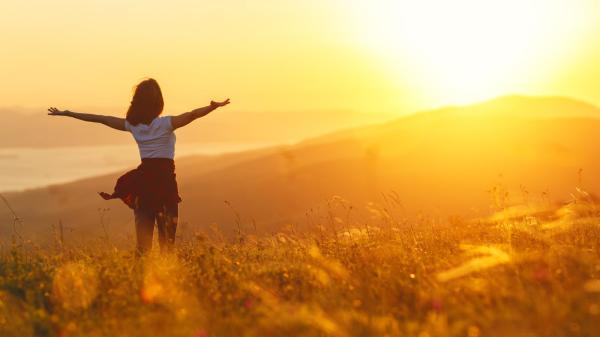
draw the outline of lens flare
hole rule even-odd
[[[96,271],[94,269],[83,262],[70,262],[58,268],[54,276],[53,281],[52,292],[55,302],[60,304],[64,308],[69,310],[84,309],[88,307],[96,297],[98,289],[98,280]]]

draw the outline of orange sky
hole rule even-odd
[[[489,0],[424,1],[361,0],[245,1],[241,0],[201,1],[121,1],[110,0],[91,2],[69,0],[43,1],[9,1],[0,2],[0,44],[0,74],[4,82],[0,95],[0,106],[34,108],[52,105],[75,110],[101,111],[119,116],[127,107],[133,85],[144,76],[154,76],[163,87],[167,113],[175,113],[205,104],[212,98],[231,97],[236,110],[274,113],[321,112],[347,110],[372,114],[375,120],[406,112],[455,103],[466,103],[508,93],[572,96],[600,104],[600,62],[600,2],[592,0]]]

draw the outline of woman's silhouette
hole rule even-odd
[[[66,110],[62,111],[53,107],[48,109],[50,116],[67,116],[90,122],[100,123],[118,130],[131,132],[139,148],[141,163],[136,169],[128,172],[119,178],[112,194],[100,192],[100,196],[107,200],[119,198],[134,210],[137,242],[137,253],[141,255],[151,249],[155,220],[158,228],[161,251],[170,249],[174,245],[178,216],[178,204],[181,200],[178,193],[174,162],[175,130],[182,127],[222,106],[229,104],[229,99],[222,102],[211,101],[210,105],[175,116],[161,116],[164,104],[160,87],[154,79],[147,79],[137,85],[129,108],[125,118],[73,112]]]

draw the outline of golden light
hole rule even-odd
[[[141,298],[144,303],[160,303],[178,306],[184,296],[179,286],[180,279],[179,277],[181,272],[178,261],[174,256],[167,255],[163,257],[152,258],[145,261],[145,267],[143,285],[141,289]]]
[[[79,262],[70,262],[58,268],[53,279],[52,292],[54,300],[64,308],[69,310],[84,309],[88,307],[95,298],[98,292],[98,277],[95,269],[80,260]]]
[[[173,311],[179,320],[186,318],[195,317],[196,321],[200,323],[203,319],[203,311],[199,308],[199,304],[193,294],[193,287],[186,283],[186,276],[183,268],[177,257],[171,254],[167,254],[160,256],[153,255],[147,256],[144,262],[144,271],[143,282],[140,292],[140,297],[143,303],[148,304],[159,304]]]
[[[451,103],[467,103],[497,95],[518,91],[537,81],[545,80],[544,76],[563,63],[570,54],[574,52],[583,36],[582,32],[592,23],[589,13],[590,1],[551,0],[547,1],[517,0],[376,0],[363,3],[357,0],[354,17],[358,32],[367,46],[389,65],[396,77],[407,79],[430,97]]]

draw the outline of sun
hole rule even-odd
[[[372,0],[367,2],[356,1],[354,21],[362,41],[394,70],[394,75],[410,82],[439,100],[456,103],[467,103],[507,92],[514,92],[534,81],[538,81],[565,58],[571,45],[576,42],[578,33],[585,14],[585,8],[567,0],[532,1],[525,0]]]

